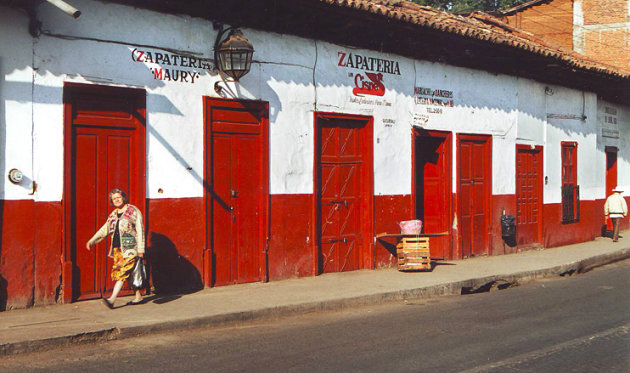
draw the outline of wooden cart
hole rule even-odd
[[[412,271],[416,270],[431,271],[431,263],[429,237],[435,237],[447,235],[449,233],[445,232],[444,233],[424,234],[392,234],[382,233],[377,235],[376,238],[395,237],[398,241],[397,247],[398,271]]]

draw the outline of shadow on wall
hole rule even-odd
[[[7,289],[8,283],[0,274],[0,311],[4,311],[6,310],[7,302],[7,295],[8,297]]]
[[[154,289],[157,294],[170,293],[190,293],[203,289],[203,284],[201,275],[195,266],[185,258],[179,255],[176,245],[165,235],[151,231],[151,245],[147,250],[147,258],[150,268],[150,275]]]

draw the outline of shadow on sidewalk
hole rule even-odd
[[[151,245],[147,250],[147,257],[149,265],[149,274],[153,288],[153,295],[145,298],[156,303],[165,303],[179,298],[183,294],[188,294],[196,292],[203,289],[203,284],[201,274],[193,264],[184,257],[180,255],[175,244],[166,235],[154,232],[151,232]]]
[[[117,308],[129,306],[146,304],[151,302],[157,304],[164,304],[181,298],[184,294],[151,294],[153,295],[146,296],[138,303],[133,303],[130,301],[125,304],[121,306],[115,307]],[[189,294],[194,293],[190,292]]]

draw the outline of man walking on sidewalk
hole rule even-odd
[[[619,235],[619,226],[621,219],[627,215],[627,205],[624,198],[621,194],[623,190],[622,191],[618,185],[613,190],[613,192],[606,200],[604,207],[604,214],[608,216],[612,220],[613,226],[613,242],[617,242]]]

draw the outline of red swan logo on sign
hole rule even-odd
[[[366,72],[365,77],[361,74],[356,74],[354,79],[355,83],[355,87],[353,90],[353,94],[360,97],[364,95],[383,96],[386,90],[383,81],[383,73],[370,73]]]

